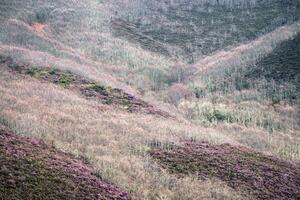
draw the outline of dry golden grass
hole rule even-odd
[[[298,112],[297,108],[298,104],[292,105],[287,102],[273,106],[269,104],[265,104],[254,101],[244,101],[239,103],[235,103],[231,101],[217,102],[212,103],[210,98],[202,98],[204,99],[193,101],[182,101],[178,108],[184,111],[189,118],[196,123],[203,126],[215,128],[219,132],[240,143],[258,150],[270,153],[289,160],[300,161],[300,132],[299,125],[297,121],[297,116]],[[224,119],[217,119],[217,114],[220,117],[224,117]]]
[[[201,128],[183,120],[163,119],[148,115],[127,113],[91,100],[87,100],[72,92],[51,84],[41,82],[25,77],[21,77],[8,73],[5,68],[0,68],[0,110],[1,122],[9,126],[18,133],[33,137],[41,138],[49,142],[53,142],[55,146],[66,152],[85,157],[90,161],[99,175],[104,178],[117,184],[143,199],[226,199],[239,198],[239,195],[217,180],[201,181],[188,177],[179,180],[158,167],[146,154],[151,142],[156,141],[177,143],[180,139],[192,137],[216,143],[228,142],[235,143],[231,139],[210,129]]]
[[[110,74],[107,70],[107,66],[103,64],[99,63],[91,63],[87,61],[82,60],[78,62],[74,60],[66,58],[59,58],[52,55],[48,53],[43,52],[20,47],[11,46],[7,45],[0,45],[0,51],[1,55],[5,55],[8,56],[13,57],[15,61],[22,63],[31,64],[29,65],[40,67],[53,67],[58,68],[64,70],[69,70],[80,75],[83,75],[89,79],[94,80],[102,84],[111,86],[121,88],[129,92],[134,93],[134,90],[118,80]]]
[[[73,9],[69,10],[68,6],[74,6],[73,3],[66,3],[66,8],[55,9],[51,15],[51,20],[42,24],[34,22],[31,26],[25,19],[5,19],[0,29],[1,39],[0,50],[1,54],[9,54],[19,60],[28,62],[33,65],[46,66],[50,66],[70,70],[107,85],[123,89],[132,94],[137,92],[128,85],[128,82],[135,87],[144,87],[152,82],[148,77],[147,70],[159,68],[162,69],[166,68],[174,62],[158,54],[148,52],[139,47],[121,39],[114,38],[110,32],[108,21],[110,14],[104,4],[100,4],[89,0],[85,3],[79,2],[83,5],[75,12],[86,12],[86,16],[77,16],[70,17]],[[67,27],[61,28],[61,20],[60,15],[65,15],[71,25]],[[28,11],[33,8],[27,8],[19,12],[21,17],[24,11]],[[57,27],[61,30],[58,34],[56,31]],[[11,6],[15,5],[14,1]]]

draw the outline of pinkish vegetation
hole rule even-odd
[[[112,184],[104,182],[93,174],[91,169],[85,161],[77,159],[70,155],[57,150],[53,147],[41,141],[18,136],[6,129],[0,129],[0,199],[87,199],[130,199],[130,196]]]
[[[261,153],[241,146],[235,146],[228,144],[216,145],[212,145],[204,142],[200,143],[187,142],[184,146],[174,148],[171,150],[163,150],[159,149],[151,152],[151,156],[172,173],[175,173],[180,175],[195,174],[201,179],[214,178],[218,178],[224,181],[231,187],[245,192],[258,199],[300,199],[300,167],[295,164],[270,156]]]

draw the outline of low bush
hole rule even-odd
[[[206,96],[207,92],[205,89],[205,88],[198,87],[194,87],[193,90],[194,93],[196,98],[202,98]]]
[[[42,7],[44,8],[37,8],[35,11],[34,9],[34,13],[31,14],[28,18],[28,22],[29,24],[40,23],[46,23],[50,15],[50,13],[52,9],[47,7]]]
[[[188,112],[191,118],[202,123],[207,125],[219,123],[236,123],[248,127],[253,127],[262,128],[270,132],[273,132],[279,130],[286,130],[287,126],[281,121],[278,113],[263,109],[259,108],[255,105],[250,104],[242,105],[231,106],[223,104],[214,104],[209,102],[205,102],[201,101],[189,106],[188,107]]]

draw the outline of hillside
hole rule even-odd
[[[300,35],[297,35],[296,37],[279,45],[272,53],[258,61],[255,67],[252,67],[251,71],[248,72],[247,77],[252,77],[259,78],[264,77],[270,80],[274,80],[281,83],[291,82],[293,84],[299,89],[300,85],[300,57],[299,59],[300,51]]]
[[[193,1],[181,0],[118,0],[114,1],[104,0],[34,0],[30,1],[2,0],[0,6],[0,199],[148,199],[152,200],[219,199],[300,199],[300,193],[300,36],[300,2],[296,0],[206,0]]]
[[[243,147],[235,146],[229,144],[213,145],[206,143],[196,143],[186,142],[182,147],[176,147],[170,151],[160,149],[151,153],[151,156],[158,160],[160,163],[172,173],[183,174],[189,174],[187,173],[197,174],[199,178],[206,178],[217,177],[226,182],[232,187],[235,188],[248,191],[253,196],[258,199],[296,199],[300,197],[299,183],[300,177],[300,171],[298,167],[292,164],[267,155],[262,154]],[[282,180],[279,182],[275,180]]]
[[[72,156],[57,150],[53,147],[41,141],[18,136],[6,128],[1,128],[0,133],[0,161],[1,165],[0,178],[1,182],[0,193],[0,199],[80,199],[84,198],[93,199],[130,199],[129,195],[121,191],[113,185],[102,181],[93,174],[90,167],[82,160],[77,159]]]
[[[289,1],[277,0],[268,1],[268,0],[259,1],[255,0],[247,1],[235,1],[203,0],[195,2],[186,0],[168,1],[130,1],[124,5],[120,5],[126,9],[121,9],[117,6],[116,11],[117,15],[112,23],[117,36],[122,36],[139,43],[147,49],[171,56],[176,56],[192,63],[198,60],[199,56],[207,55],[215,51],[243,42],[255,39],[257,37],[273,30],[277,27],[299,20],[299,2],[290,0]]]

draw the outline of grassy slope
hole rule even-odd
[[[152,71],[158,68],[163,69],[173,62],[161,55],[144,51],[139,47],[133,45],[126,41],[111,36],[109,22],[112,14],[107,4],[102,3],[94,0],[87,0],[75,3],[72,1],[40,1],[34,2],[2,1],[0,7],[2,15],[0,19],[4,24],[0,29],[0,44],[25,48],[28,50],[36,50],[50,55],[49,57],[59,62],[68,59],[75,64],[72,70],[79,70],[77,65],[84,65],[85,69],[83,73],[91,75],[103,76],[102,81],[108,85],[117,82],[116,78],[123,82],[123,86],[119,83],[118,87],[123,87],[125,83],[133,85],[138,88],[148,87],[154,84],[150,76]],[[34,28],[35,22],[46,25],[42,31],[36,31]],[[9,49],[5,47],[6,52]]]
[[[299,159],[299,122],[298,118],[299,114],[299,86],[297,77],[299,76],[298,70],[299,62],[298,43],[299,33],[285,41],[283,41],[272,48],[266,55],[251,59],[251,62],[244,62],[241,58],[232,57],[232,62],[226,63],[226,57],[230,58],[230,52],[221,54],[220,59],[224,58],[224,62],[214,63],[212,58],[202,62],[211,66],[205,70],[200,72],[190,85],[193,89],[197,97],[182,102],[181,106],[186,112],[189,117],[205,125],[217,127],[221,126],[222,132],[232,136],[237,140],[258,149],[265,150],[270,148],[270,144],[274,145],[274,150],[282,145],[279,138],[282,137],[293,138],[296,142],[287,143],[280,151],[278,148],[278,154],[287,155],[291,158]],[[242,55],[247,58],[245,51]],[[239,58],[243,61],[239,62]]]
[[[102,104],[92,99],[86,99],[76,93],[56,85],[11,73],[0,67],[0,92],[1,96],[0,107],[0,120],[19,134],[43,139],[47,141],[52,141],[56,147],[66,152],[85,157],[89,160],[97,173],[104,179],[114,183],[141,198],[152,199],[167,197],[173,199],[207,199],[222,198],[229,199],[233,196],[240,196],[218,180],[208,180],[203,182],[189,177],[178,179],[158,167],[147,157],[146,153],[152,145],[161,142],[171,142],[177,143],[182,139],[195,138],[216,143],[228,142],[235,143],[221,134],[216,134],[214,130],[196,126],[184,120],[165,119],[156,116],[125,112],[118,108]]]
[[[18,63],[9,57],[4,57],[0,56],[0,66],[11,70],[16,73],[30,76],[34,78],[59,85],[67,89],[70,89],[77,92],[83,96],[87,98],[94,98],[100,101],[104,104],[113,105],[117,106],[126,110],[129,112],[139,112],[161,116],[166,117],[172,117],[168,113],[163,111],[148,103],[139,98],[129,94],[120,89],[108,87],[98,84],[83,77],[75,74],[69,71],[63,71],[56,68],[38,68]]]

